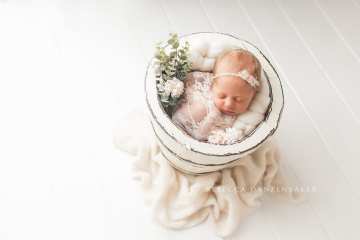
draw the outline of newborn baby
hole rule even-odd
[[[247,111],[260,85],[260,81],[261,65],[255,56],[246,50],[241,49],[228,51],[217,57],[212,73],[204,72],[192,72],[188,74],[185,83],[185,91],[184,96],[178,104],[177,108],[172,117],[173,122],[181,127],[191,136],[201,141],[207,141],[213,143],[231,143],[237,140],[237,133],[231,128],[238,115]],[[219,130],[226,131],[232,141],[227,141],[224,139],[219,139],[219,134],[216,134]]]

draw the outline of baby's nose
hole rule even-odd
[[[231,98],[227,98],[225,101],[225,106],[228,107],[232,106],[233,104],[233,100]]]

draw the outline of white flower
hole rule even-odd
[[[238,130],[235,128],[227,128],[224,130],[220,130],[220,129],[212,131],[210,135],[208,137],[208,142],[215,144],[231,144],[235,142],[239,139],[240,134]]]
[[[260,85],[259,81],[251,75],[250,74],[246,69],[243,70],[238,73],[238,77],[239,76],[246,81],[254,88],[255,88]]]
[[[233,143],[239,139],[239,133],[237,129],[233,128],[226,128],[225,133],[225,142],[229,144]]]
[[[184,90],[184,83],[181,81],[179,80],[178,79],[174,85],[174,89],[173,87],[171,94],[173,97],[179,97],[183,94]]]
[[[158,89],[160,92],[164,92],[164,84],[160,83],[157,84]]]
[[[171,94],[173,86],[171,80],[169,80],[165,82],[164,85],[164,94],[165,96],[169,96]]]
[[[177,78],[173,78],[173,79],[168,80],[165,82],[164,89],[165,95],[168,96],[171,94],[171,96],[176,98],[181,96],[184,91],[184,83],[178,79]]]
[[[255,88],[260,85],[259,83],[254,77],[250,76],[247,81],[253,88]]]
[[[245,80],[247,80],[250,76],[249,72],[245,69],[239,72],[239,76]]]
[[[222,130],[214,130],[216,131],[212,131],[210,135],[208,137],[208,142],[215,144],[220,144],[224,143],[225,136],[225,132]]]

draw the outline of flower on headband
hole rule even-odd
[[[246,69],[239,72],[239,76],[244,79],[247,79],[251,76],[247,70]]]
[[[240,77],[245,81],[249,83],[251,87],[255,88],[260,85],[259,81],[254,77],[245,69],[237,73],[221,73],[216,75],[212,77],[214,79],[218,77],[225,76],[235,76]]]
[[[243,70],[238,73],[238,77],[239,76],[246,81],[254,88],[257,88],[255,87],[259,86],[259,81],[251,75],[250,74],[246,69]]]

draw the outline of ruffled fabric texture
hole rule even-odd
[[[304,200],[304,195],[298,192],[286,191],[279,191],[279,189],[291,189],[280,170],[280,158],[278,149],[274,142],[267,142],[254,152],[246,156],[234,167],[210,173],[199,175],[191,175],[183,173],[173,168],[160,152],[159,146],[151,128],[148,117],[142,108],[138,108],[129,114],[119,122],[114,135],[114,143],[117,148],[130,154],[133,162],[133,176],[139,183],[144,193],[145,202],[151,207],[153,216],[157,222],[165,227],[175,229],[182,229],[194,226],[202,222],[209,217],[213,219],[216,234],[221,237],[229,236],[237,229],[242,221],[256,209],[261,206],[263,194],[270,194],[277,195],[290,202],[298,203]]]

